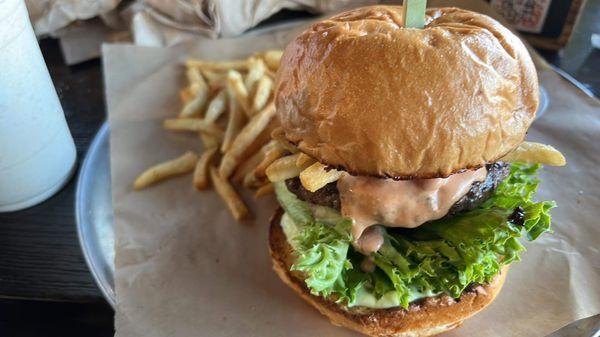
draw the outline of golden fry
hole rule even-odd
[[[305,188],[311,192],[315,192],[329,183],[336,181],[340,178],[344,171],[340,171],[333,169],[327,170],[325,165],[318,162],[315,162],[300,173],[300,180],[304,188]]]
[[[186,88],[181,90],[180,89],[179,96],[180,94],[180,99],[184,105],[186,104],[194,98],[194,96],[189,87]]]
[[[187,67],[197,67],[203,70],[223,71],[234,70],[246,70],[248,67],[248,60],[219,61],[209,61],[193,59],[189,59],[185,62]]]
[[[566,164],[566,160],[562,153],[550,145],[532,142],[524,142],[515,149],[503,157],[498,160],[502,161],[511,162],[536,163],[553,166],[563,166]]]
[[[258,111],[262,110],[267,103],[268,100],[271,95],[272,90],[273,82],[269,77],[265,75],[259,80],[257,85],[252,107],[253,111]]]
[[[205,133],[201,131],[198,132],[200,138],[201,138],[204,148],[206,149],[216,147],[214,148],[218,148],[220,144],[218,138],[214,136]]]
[[[166,179],[170,177],[184,174],[192,171],[197,161],[198,157],[195,153],[189,151],[175,159],[158,164],[148,169],[137,177],[134,183],[134,190],[139,190]]]
[[[210,148],[203,153],[198,160],[195,167],[193,175],[193,183],[196,189],[201,190],[208,188],[209,183],[208,168],[214,158],[218,148]]]
[[[249,189],[256,188],[264,184],[265,184],[266,180],[264,177],[259,179],[259,178],[255,176],[253,172],[252,171],[247,173],[243,180],[243,185],[244,187]]]
[[[266,66],[263,60],[259,58],[252,57],[249,61],[249,69],[248,73],[245,78],[244,84],[249,94],[254,93],[254,87],[257,82],[262,78],[266,70]]]
[[[239,183],[243,182],[248,173],[252,173],[257,165],[261,162],[264,157],[264,153],[261,149],[248,158],[240,164],[238,166],[233,176],[232,180]]]
[[[273,71],[277,71],[277,68],[278,69],[283,52],[282,50],[271,50],[264,52],[263,57],[263,58],[268,68],[272,70]]]
[[[182,109],[179,115],[181,117],[188,117],[197,116],[201,114],[201,110],[205,104],[208,97],[209,90],[208,86],[202,77],[200,75],[198,82],[194,82],[191,86],[194,98],[185,104]]]
[[[223,132],[221,128],[212,122],[208,122],[202,119],[196,118],[178,118],[176,119],[168,119],[164,120],[163,125],[165,129],[172,131],[201,131],[205,133],[209,134],[218,138],[223,138]]]
[[[269,124],[275,113],[275,108],[274,103],[270,103],[267,107],[253,117],[237,136],[233,142],[230,148],[224,155],[219,168],[219,171],[222,176],[228,178],[233,172],[237,166],[245,151],[251,146],[253,142]]]
[[[202,75],[199,69],[197,68],[188,68],[186,72],[186,74],[189,84],[192,85],[196,83],[204,82],[206,84]]]
[[[303,153],[300,153],[300,155],[297,160],[296,165],[300,167],[307,167],[311,165],[315,162],[315,159]]]
[[[268,69],[265,71],[265,75],[267,75],[269,77],[273,80],[276,78],[276,73]]]
[[[218,88],[222,87],[226,85],[227,73],[221,71],[221,72],[210,70],[204,69],[200,70],[206,79],[210,88]]]
[[[246,119],[245,115],[241,112],[239,106],[234,98],[230,96],[228,102],[229,100],[229,111],[228,122],[224,137],[223,143],[221,145],[221,152],[226,152],[230,148],[233,141],[240,131],[244,126]]]
[[[287,156],[280,158],[276,160],[267,168],[265,172],[270,182],[275,182],[282,181],[287,179],[296,177],[300,175],[304,168],[296,166],[296,161],[298,158],[299,154],[295,154],[293,155]]]
[[[272,183],[268,183],[264,185],[263,185],[257,189],[254,195],[255,198],[259,198],[265,196],[269,194],[274,193],[274,187]]]
[[[227,89],[221,89],[217,94],[211,101],[208,106],[205,115],[205,120],[211,122],[215,122],[221,115],[225,111],[227,96]]]
[[[212,182],[217,192],[225,202],[231,213],[236,220],[239,221],[246,219],[249,215],[248,209],[238,194],[228,180],[220,176],[217,169],[212,166],[209,169]]]
[[[234,70],[230,70],[228,73],[227,82],[229,94],[236,98],[237,101],[244,112],[248,116],[250,116],[249,94],[242,80],[242,77],[240,73]]]
[[[253,172],[254,176],[258,178],[264,177],[266,168],[274,161],[278,159],[283,156],[286,151],[278,142],[274,142],[274,145],[268,150],[267,150],[263,159],[257,166]]]
[[[252,56],[244,60],[222,61],[210,61],[191,59],[186,61],[186,76],[189,85],[178,92],[183,106],[177,118],[163,120],[164,129],[175,131],[189,131],[196,132],[203,143],[205,150],[200,157],[190,151],[178,158],[156,165],[142,173],[134,182],[134,189],[138,190],[173,176],[193,171],[193,184],[196,189],[201,190],[208,188],[211,182],[217,192],[224,201],[234,218],[239,221],[250,216],[249,210],[229,179],[249,188],[256,189],[255,198],[273,193],[273,185],[266,179],[279,180],[300,175],[303,170],[314,162],[314,159],[299,153],[297,148],[286,140],[282,130],[273,132],[280,124],[275,118],[275,107],[272,96],[275,76],[282,54],[281,50],[269,50]],[[220,124],[228,112],[227,124],[224,131]],[[297,154],[285,157],[281,157],[289,151]],[[223,152],[222,160],[218,163],[219,151]],[[277,140],[270,137],[272,133],[279,136]]]

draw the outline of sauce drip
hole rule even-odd
[[[340,195],[342,216],[354,219],[352,234],[355,239],[355,247],[364,254],[377,251],[383,242],[380,231],[365,231],[372,225],[379,224],[389,227],[415,228],[426,222],[440,218],[447,214],[452,205],[468,192],[473,182],[482,181],[486,178],[487,170],[483,167],[474,171],[468,171],[452,175],[447,178],[440,178],[399,181],[369,177],[353,176],[346,174],[339,179],[337,184]],[[369,237],[362,238],[363,233]]]
[[[372,226],[365,229],[363,233],[355,241],[354,245],[356,249],[366,255],[370,254],[371,252],[375,252],[379,250],[384,241],[382,230],[380,226]]]

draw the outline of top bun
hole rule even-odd
[[[539,91],[535,67],[523,43],[507,29],[488,16],[456,8],[432,8],[427,10],[425,29],[402,28],[402,6],[371,6],[348,11],[313,25],[293,40],[285,49],[277,75],[275,99],[278,113],[287,139],[297,145],[299,149],[327,165],[354,174],[402,179],[443,177],[467,169],[473,169],[497,160],[521,143],[537,111]]]

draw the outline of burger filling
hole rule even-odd
[[[307,286],[314,295],[326,297],[349,306],[365,306],[375,308],[402,307],[407,308],[411,302],[421,298],[445,293],[457,298],[469,286],[488,282],[507,264],[519,259],[519,253],[525,249],[518,240],[523,234],[531,241],[550,229],[549,210],[556,205],[550,201],[538,202],[531,200],[539,182],[535,175],[540,165],[495,163],[480,169],[453,175],[447,178],[401,181],[344,175],[339,180],[313,192],[304,189],[297,177],[274,183],[278,199],[285,211],[281,224],[288,240],[297,257],[292,269],[303,272]]]

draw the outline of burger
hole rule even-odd
[[[504,26],[484,15],[456,8],[428,8],[424,29],[404,28],[401,6],[371,6],[348,11],[310,26],[286,46],[276,78],[275,104],[281,127],[272,134],[287,150],[287,155],[273,162],[265,172],[273,184],[281,208],[272,219],[268,241],[274,269],[283,282],[335,324],[373,336],[431,336],[454,328],[492,302],[502,288],[510,265],[526,250],[519,239],[534,240],[550,230],[552,201],[534,201],[538,180],[535,175],[542,164],[561,166],[565,158],[551,146],[523,141],[538,108],[539,90],[535,68],[523,43]]]

